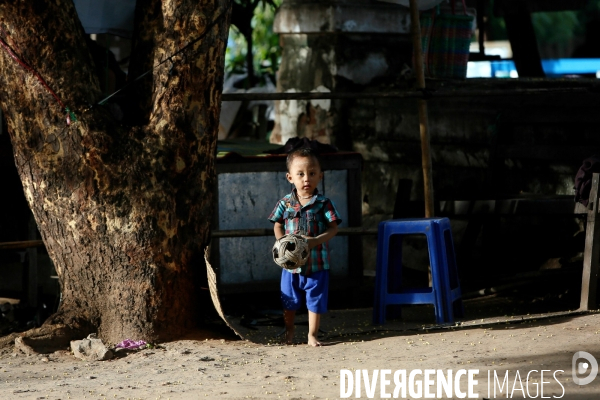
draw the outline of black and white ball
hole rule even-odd
[[[308,259],[309,254],[308,243],[306,239],[296,234],[286,234],[278,240],[275,243],[272,250],[274,262],[283,268],[293,270],[305,265]]]

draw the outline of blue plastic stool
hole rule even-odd
[[[454,316],[460,317],[464,314],[455,258],[454,247],[449,218],[421,218],[417,219],[398,219],[379,222],[378,237],[375,294],[373,314],[373,324],[384,324],[386,315],[386,306],[394,304],[434,304],[436,323],[454,323]],[[399,290],[393,290],[400,287],[402,263],[402,235],[414,235],[423,233],[427,239],[431,269],[432,287]]]

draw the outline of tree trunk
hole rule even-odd
[[[130,126],[121,125],[103,105],[91,106],[103,98],[84,37],[84,33],[72,1],[14,1],[0,0],[1,38],[35,73],[20,65],[4,47],[0,51],[0,105],[4,112],[25,194],[59,278],[63,298],[58,310],[44,325],[60,327],[60,334],[74,336],[95,332],[109,344],[128,338],[156,342],[179,336],[194,324],[196,311],[205,305],[196,303],[194,282],[203,274],[202,250],[208,244],[215,183],[214,162],[229,15],[227,0],[138,0],[136,12],[136,35],[129,73],[131,79],[151,69],[128,93],[126,120],[137,122]],[[182,49],[208,28],[207,35],[163,64],[157,65]],[[68,125],[63,105],[74,111],[77,121]]]

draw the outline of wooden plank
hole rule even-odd
[[[563,0],[530,0],[526,2],[529,12],[551,12],[562,11],[577,10],[583,8],[588,2],[584,0],[573,0],[566,2]],[[494,2],[494,15],[498,17],[504,17],[504,7],[501,5],[506,4],[510,7],[514,7],[515,4],[522,3],[522,0],[505,0],[501,1]]]
[[[540,144],[532,145],[497,145],[495,157],[500,158],[516,158],[525,160],[566,161],[579,162],[591,154],[596,154],[600,152],[600,146],[594,145],[581,146],[560,144],[552,145],[544,145]]]
[[[574,202],[574,196],[569,195],[559,196],[545,197],[536,196],[501,199],[479,200],[452,200],[439,202],[439,214],[442,216],[463,216],[492,214],[501,215],[568,215],[587,214],[587,209],[579,203]]]
[[[0,250],[15,249],[26,249],[31,247],[35,247],[44,246],[44,242],[41,240],[31,240],[27,241],[9,242],[4,242],[0,243]]]
[[[558,215],[587,215],[588,209],[580,203],[575,203],[572,196],[558,196],[554,198],[521,198],[497,200],[466,200],[440,201],[440,215],[457,217],[475,215]],[[246,237],[269,236],[273,235],[272,229],[235,229],[233,230],[213,230],[211,234],[213,238],[234,237]],[[343,236],[377,235],[377,229],[367,229],[360,226],[339,228],[338,235]],[[423,202],[406,202],[422,210]],[[347,221],[351,224],[360,223],[360,220]]]
[[[598,264],[600,260],[600,224],[596,223],[599,210],[599,194],[598,185],[600,178],[600,174],[594,172],[592,180],[592,185],[590,193],[590,204],[587,208],[592,208],[588,211],[587,218],[585,245],[583,264],[582,285],[580,303],[580,311],[592,310],[597,308],[596,295],[598,275]]]
[[[264,156],[248,157],[234,156],[218,158],[216,162],[216,169],[218,174],[225,173],[277,172],[287,172],[287,168],[285,163],[286,155],[279,155],[275,156]],[[321,165],[323,170],[336,170],[359,169],[362,167],[362,154],[351,152],[328,153],[321,155]]]
[[[582,204],[574,202],[574,195],[558,195],[553,197],[528,196],[500,199],[466,200],[448,200],[436,201],[436,216],[463,219],[478,215],[526,216],[537,215],[547,215],[584,217],[588,211]],[[403,201],[397,204],[397,209],[402,210],[401,218],[422,218],[423,201]]]
[[[239,229],[235,230],[213,230],[211,234],[213,238],[238,237],[247,237],[274,236],[273,229]],[[377,235],[377,229],[365,229],[361,227],[351,227],[347,228],[339,228],[337,236],[350,236],[373,235]]]
[[[434,203],[432,173],[432,160],[430,148],[430,137],[427,107],[427,101],[423,99],[418,99],[417,104],[419,119],[419,126],[421,142],[421,158],[424,188],[425,210],[425,217],[430,218],[434,216]],[[426,85],[422,52],[422,45],[420,21],[417,0],[409,0],[411,21],[410,26],[413,45],[414,72],[416,77],[417,89],[421,90],[425,93]]]
[[[264,100],[270,101],[332,99],[350,100],[365,99],[384,99],[412,98],[423,99],[440,98],[505,96],[514,97],[525,95],[545,95],[567,93],[573,93],[577,94],[590,92],[590,88],[586,87],[578,87],[571,82],[572,87],[525,87],[521,88],[511,87],[505,89],[499,85],[489,89],[481,89],[475,86],[453,89],[445,89],[438,90],[434,88],[430,91],[425,92],[417,90],[373,91],[353,92],[298,92],[292,93],[288,92],[262,93],[223,93],[220,100],[225,101]]]

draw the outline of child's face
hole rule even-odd
[[[323,176],[320,166],[316,159],[312,157],[295,156],[293,159],[288,172],[286,176],[289,182],[293,184],[297,190],[299,196],[303,197],[307,197],[312,195],[317,187]]]

